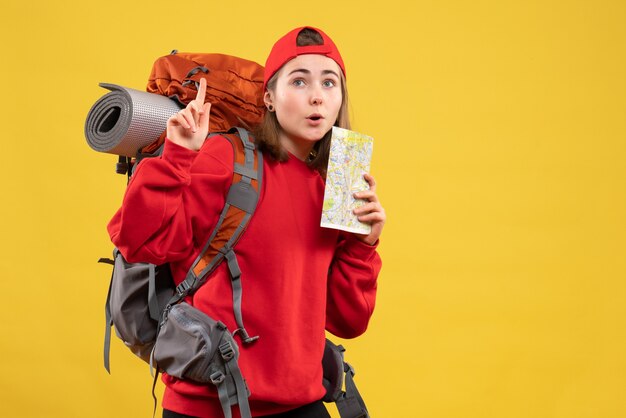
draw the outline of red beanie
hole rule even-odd
[[[322,31],[314,27],[306,26],[294,29],[278,40],[274,45],[267,59],[265,67],[263,91],[265,91],[269,80],[284,64],[300,55],[309,54],[317,54],[324,55],[334,60],[340,67],[345,77],[346,75],[345,66],[338,50],[336,46],[330,38]],[[323,40],[323,45],[297,46],[296,41],[299,33],[306,28],[311,29],[319,33]]]

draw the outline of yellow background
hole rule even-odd
[[[83,124],[90,106],[106,92],[97,85],[103,81],[144,89],[153,60],[171,50],[228,53],[263,62],[274,40],[294,27],[308,23],[325,29],[340,47],[347,65],[355,129],[375,137],[373,169],[389,219],[380,248],[384,261],[376,312],[365,336],[346,343],[349,360],[357,367],[357,382],[374,418],[405,417],[520,417],[609,418],[626,416],[626,166],[626,3],[622,1],[396,1],[234,1],[3,1],[0,10],[2,100],[1,104],[0,177],[2,183],[0,269],[0,409],[5,417],[149,417],[152,412],[149,370],[116,340],[113,345],[111,377],[102,368],[103,309],[110,269],[95,262],[112,251],[104,226],[120,203],[125,178],[114,174],[115,156],[93,152],[84,139]]]

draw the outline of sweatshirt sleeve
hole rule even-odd
[[[364,243],[353,235],[354,234],[341,234],[329,274],[328,289],[326,330],[341,338],[354,338],[365,332],[374,309],[377,289],[377,278],[382,266],[381,258],[376,251],[378,242],[373,246]]]
[[[108,224],[108,231],[112,241],[129,262],[148,262],[156,264],[184,259],[204,243],[198,244],[212,228],[210,224],[216,222],[225,200],[225,195],[232,180],[233,152],[231,144],[224,137],[214,137],[206,141],[200,151],[193,151],[166,140],[162,156],[141,161],[132,177],[125,194],[121,207]]]

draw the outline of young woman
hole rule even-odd
[[[256,211],[236,249],[242,274],[243,297],[242,310],[248,332],[261,337],[252,344],[240,344],[239,365],[250,391],[249,403],[253,416],[300,417],[330,417],[320,400],[324,395],[321,361],[325,343],[325,329],[342,338],[352,338],[364,333],[374,307],[378,273],[382,265],[376,249],[386,217],[376,193],[375,180],[369,175],[364,175],[370,187],[355,196],[368,202],[355,211],[361,221],[371,223],[370,235],[358,235],[320,227],[325,175],[332,126],[349,128],[345,67],[338,50],[330,38],[319,29],[304,27],[289,32],[273,46],[265,66],[264,100],[267,110],[263,121],[255,133],[255,141],[265,154],[261,195]],[[201,250],[219,217],[232,179],[233,151],[229,141],[218,136],[205,141],[209,127],[210,104],[204,104],[206,82],[202,80],[195,100],[168,121],[167,138],[161,158],[146,159],[138,167],[131,180],[121,208],[111,220],[108,229],[113,242],[129,262],[170,263],[174,279],[179,284]],[[220,418],[223,413],[214,387],[177,379],[164,373],[165,392],[163,401],[164,417],[186,416]],[[207,282],[194,294],[190,303],[211,317],[224,322],[232,332],[237,328],[233,313],[231,285],[226,263],[222,263]]]

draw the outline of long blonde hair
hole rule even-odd
[[[279,135],[282,129],[274,112],[266,111],[261,122],[254,131],[255,140],[259,148],[265,152],[265,154],[276,161],[286,161],[289,155],[282,145],[279,140]],[[310,167],[316,170],[325,177],[327,166],[330,147],[330,142],[332,131],[328,131],[314,146],[313,149],[306,162]],[[350,129],[349,111],[348,102],[348,95],[345,76],[341,71],[340,76],[342,95],[342,101],[337,119],[333,125],[346,129]],[[301,30],[296,41],[298,46],[319,45],[323,45],[323,40],[319,33],[309,28]],[[267,90],[275,91],[278,74],[277,72],[267,83]]]

